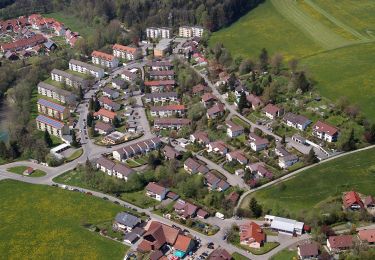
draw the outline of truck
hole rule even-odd
[[[224,216],[225,215],[219,212],[216,212],[215,214],[215,218],[216,217],[223,220],[225,219]]]

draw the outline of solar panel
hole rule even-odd
[[[42,105],[53,109],[59,112],[64,112],[65,108],[64,106],[60,105],[50,101],[44,99],[40,99],[39,98],[38,103]]]
[[[45,116],[43,115],[38,115],[38,118],[37,116],[36,120],[48,125],[49,125],[57,129],[59,129],[63,128],[64,124],[64,123],[61,122]]]

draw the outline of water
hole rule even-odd
[[[8,113],[9,109],[5,101],[6,100],[0,100],[0,140],[5,141],[7,141],[8,137],[8,132],[6,124]]]

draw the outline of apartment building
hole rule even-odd
[[[43,82],[39,82],[41,83],[38,83],[38,94],[54,99],[64,104],[71,104],[75,102],[77,97],[75,95],[68,91],[61,89],[49,84]]]
[[[44,114],[49,116],[50,117],[60,120],[64,120],[68,118],[69,118],[70,114],[69,110],[66,107],[45,99],[39,99],[37,103],[38,111],[38,113]]]
[[[119,63],[118,59],[114,56],[103,52],[97,51],[93,51],[92,55],[92,63],[95,64],[100,65],[104,67],[110,68],[114,68],[118,67],[118,63]]]
[[[96,78],[103,78],[104,76],[104,69],[100,68],[84,62],[72,59],[69,62],[69,68],[70,70],[84,74],[87,74],[92,76]]]

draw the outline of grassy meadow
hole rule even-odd
[[[75,192],[68,191],[57,188],[38,185],[33,185],[4,179],[0,184],[0,191],[2,199],[0,201],[0,217],[1,221],[0,234],[0,253],[2,258],[7,259],[122,259],[128,249],[125,245],[105,238],[84,228],[83,225],[90,223],[94,224],[113,220],[116,214],[122,210],[120,206],[104,201],[98,198]]]
[[[283,209],[292,216],[306,212],[312,212],[320,209],[320,205],[335,198],[340,198],[343,192],[353,190],[368,195],[375,195],[375,148],[363,151],[342,157],[311,168],[300,173],[296,176],[284,182],[251,194],[243,200],[241,207],[247,208],[251,197],[255,197],[260,204],[267,210],[269,209],[274,210]]]
[[[73,31],[78,32],[79,32],[81,36],[86,37],[91,34],[94,33],[94,28],[82,22],[78,19],[72,15],[69,15],[62,12],[56,12],[52,13],[44,14],[45,17],[55,18],[57,20],[63,23],[69,28]]]
[[[24,171],[29,167],[23,166],[17,166],[9,168],[8,167],[7,171],[21,175],[23,175]],[[47,174],[43,171],[36,169],[34,171],[29,177],[41,177],[46,175]]]

